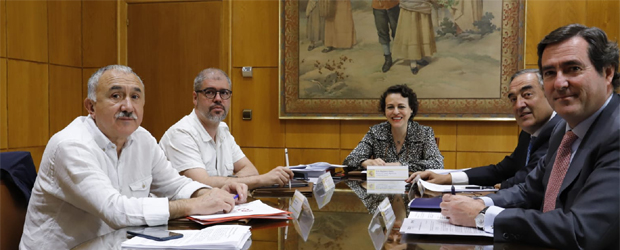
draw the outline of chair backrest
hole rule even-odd
[[[16,186],[11,182],[0,180],[0,197],[1,203],[0,216],[0,249],[18,249],[19,244],[21,237],[26,214],[28,201],[24,197]]]
[[[30,152],[4,152],[0,154],[0,197],[1,201],[0,206],[0,249],[18,249],[23,229],[28,204],[32,188],[36,178],[36,172]]]

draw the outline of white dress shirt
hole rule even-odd
[[[205,168],[209,176],[226,176],[234,174],[234,163],[245,157],[241,149],[236,143],[234,138],[231,134],[227,125],[223,121],[219,124],[215,140],[209,135],[193,110],[190,114],[184,117],[167,130],[160,141],[160,145],[174,168],[180,172],[188,169],[197,168]]]
[[[169,198],[173,200],[189,198],[197,190],[207,186],[181,176],[173,169],[154,139],[148,131],[141,127],[131,134],[118,157],[116,147],[98,128],[92,118],[83,116],[77,118],[64,129],[53,136],[47,144],[30,200],[19,249],[69,249],[85,241],[123,227],[143,225],[152,226],[166,224],[169,218]],[[150,192],[163,198],[148,198]]]

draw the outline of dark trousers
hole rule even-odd
[[[379,43],[383,44],[387,44],[394,39],[396,32],[397,25],[400,11],[399,5],[397,5],[390,9],[384,10],[386,9],[373,9],[373,13],[376,27],[379,39]],[[391,34],[389,33],[391,29]]]

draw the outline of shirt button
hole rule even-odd
[[[145,185],[143,183],[142,188],[145,188]]]

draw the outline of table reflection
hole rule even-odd
[[[335,190],[330,202],[319,210],[315,198],[307,198],[314,216],[314,220],[307,241],[303,240],[292,224],[281,221],[259,220],[251,220],[253,246],[249,249],[262,249],[257,242],[264,242],[271,238],[276,238],[275,234],[277,231],[277,249],[351,249],[355,250],[374,249],[373,245],[368,232],[368,226],[378,206],[387,196],[395,213],[396,221],[394,226],[390,232],[382,249],[528,249],[544,249],[527,245],[511,244],[494,244],[493,239],[488,237],[445,236],[433,235],[400,235],[399,230],[404,218],[408,216],[408,204],[410,199],[407,190],[403,189],[401,193],[368,193],[366,181],[358,180],[347,180],[336,183]],[[126,238],[126,231],[131,228],[125,228],[91,240],[80,245],[74,249],[121,249],[120,245]],[[183,229],[199,229],[204,227],[190,221],[171,221],[166,228],[170,230]],[[262,200],[268,204],[283,210],[288,210],[290,197],[282,197]],[[263,230],[276,227],[276,231]],[[285,237],[286,226],[288,225],[287,237]],[[420,196],[415,194],[410,197]]]

